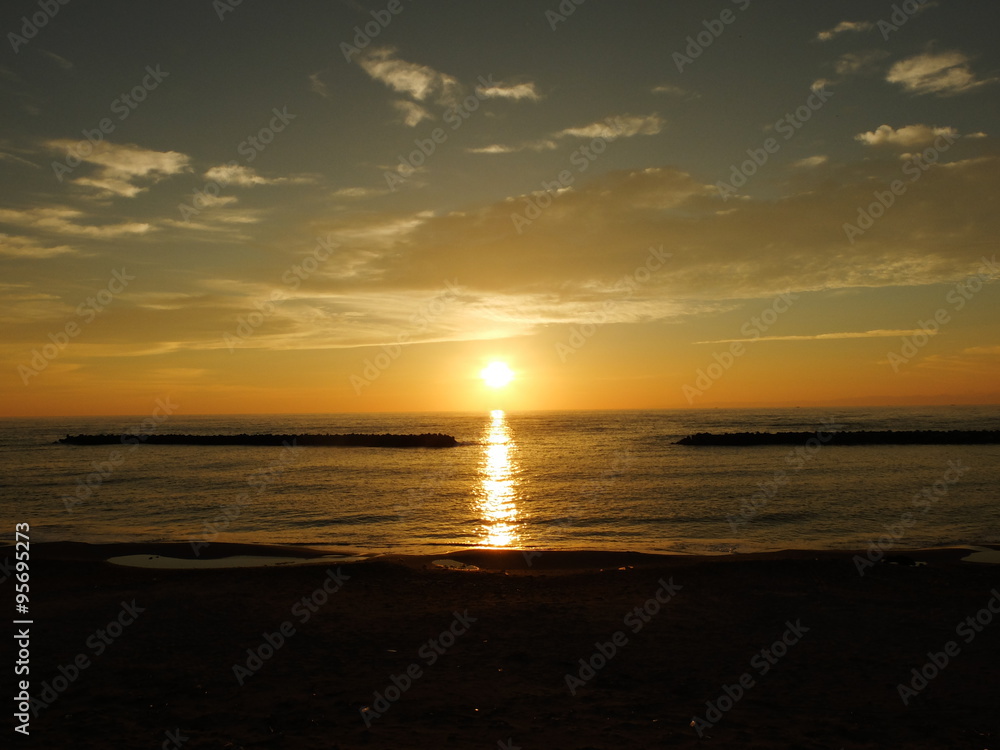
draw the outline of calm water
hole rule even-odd
[[[53,445],[65,433],[121,431],[141,425],[141,417],[0,420],[0,516],[9,530],[14,522],[31,522],[33,541],[230,541],[346,547],[364,551],[431,552],[471,545],[693,552],[766,549],[865,547],[909,511],[917,518],[896,544],[902,547],[1000,543],[1000,446],[920,446],[820,447],[797,455],[791,447],[697,448],[674,445],[678,438],[697,431],[785,430],[816,431],[833,422],[841,429],[996,429],[1000,424],[1000,406],[908,409],[814,409],[521,413],[171,417],[153,431],[209,434],[255,432],[447,432],[464,443],[455,449],[306,448]]]

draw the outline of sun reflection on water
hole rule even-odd
[[[513,458],[517,451],[503,410],[494,410],[484,431],[483,440],[483,455],[480,468],[480,482],[477,494],[478,509],[481,525],[479,545],[491,547],[515,547],[521,538],[517,528],[518,510],[516,501],[518,497],[517,465]]]

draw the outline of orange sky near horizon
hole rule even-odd
[[[7,417],[53,416],[140,415],[149,413],[157,398],[168,399],[181,414],[324,413],[375,412],[477,412],[500,408],[508,411],[747,407],[915,405],[1000,403],[997,373],[982,369],[955,370],[943,357],[934,360],[940,367],[915,367],[895,373],[878,359],[884,359],[885,340],[807,342],[814,350],[805,362],[798,342],[757,342],[723,370],[731,344],[695,347],[655,353],[631,351],[610,326],[594,333],[593,340],[559,362],[559,356],[527,339],[491,342],[487,350],[464,343],[443,343],[401,348],[400,355],[381,371],[383,349],[286,352],[278,359],[257,351],[218,357],[227,368],[212,369],[212,384],[206,384],[202,368],[134,368],[120,361],[83,379],[72,368],[60,373],[53,363],[43,388],[5,391],[0,400],[0,413]],[[479,371],[491,361],[504,361],[515,371],[515,380],[501,389],[483,384]],[[349,369],[359,380],[328,376]]]

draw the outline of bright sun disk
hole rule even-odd
[[[506,363],[498,361],[493,361],[479,373],[485,384],[493,388],[500,388],[509,384],[514,378],[514,373]]]

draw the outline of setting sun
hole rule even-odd
[[[493,361],[479,373],[486,385],[493,388],[501,388],[507,386],[514,378],[514,373],[506,363],[498,361]]]

